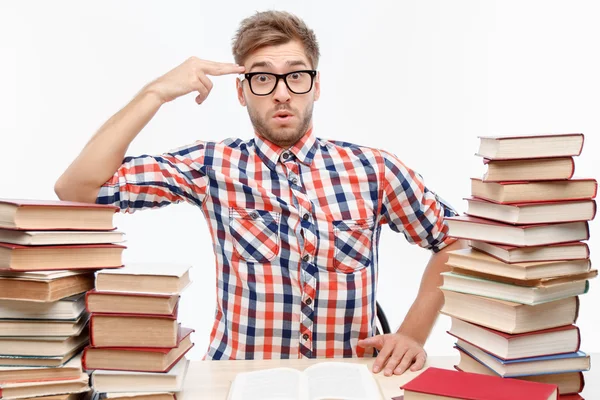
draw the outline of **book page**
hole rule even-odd
[[[304,371],[308,385],[308,400],[331,400],[335,399],[346,400],[376,400],[382,398],[380,390],[374,378],[366,365],[340,362],[324,362],[311,366]]]
[[[266,370],[242,373],[238,374],[235,379],[230,390],[228,400],[300,400],[302,373],[297,370],[289,368],[277,368]]]

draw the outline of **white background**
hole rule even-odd
[[[585,150],[576,161],[576,175],[598,178],[600,87],[598,50],[600,5],[594,1],[374,1],[365,2],[285,1],[232,1],[215,2],[117,1],[94,2],[58,1],[0,1],[0,160],[2,171],[0,197],[54,199],[53,183],[103,122],[129,101],[142,86],[193,55],[210,60],[232,62],[230,42],[240,20],[258,10],[281,9],[298,14],[315,30],[321,47],[322,98],[315,104],[315,132],[318,137],[337,139],[387,149],[424,176],[428,186],[463,212],[467,204],[461,199],[470,194],[469,177],[482,175],[483,167],[475,154],[479,135],[582,132],[586,134]],[[116,217],[116,223],[129,237],[125,261],[158,261],[192,263],[194,284],[184,293],[181,314],[183,324],[197,329],[191,359],[201,359],[206,349],[214,314],[215,282],[214,257],[206,225],[199,210],[185,204]],[[159,153],[198,139],[219,140],[229,137],[251,138],[253,132],[245,109],[237,103],[233,76],[213,78],[215,86],[207,102],[197,107],[192,94],[165,105],[131,145],[128,154]],[[429,252],[407,244],[403,237],[385,227],[381,242],[379,297],[394,329],[398,327],[414,298]],[[600,327],[598,282],[592,282],[591,292],[583,297],[579,324],[583,337],[583,351],[600,352],[600,343],[594,340]],[[450,319],[441,316],[427,344],[429,355],[454,354],[452,338],[445,334]],[[591,223],[591,258],[600,253],[597,220]]]

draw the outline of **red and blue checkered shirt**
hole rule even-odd
[[[291,149],[283,149],[257,136],[250,140],[228,139],[221,142],[199,141],[158,156],[126,157],[117,172],[100,190],[97,203],[118,205],[123,212],[160,207],[184,201],[197,205],[206,218],[213,241],[217,272],[217,307],[206,359],[249,359],[339,357],[365,356],[365,350],[357,346],[357,341],[374,335],[376,311],[375,293],[378,271],[378,243],[382,224],[388,224],[395,232],[402,232],[408,241],[436,252],[452,242],[442,217],[456,215],[455,211],[425,186],[421,177],[390,153],[353,144],[316,138],[311,129]]]

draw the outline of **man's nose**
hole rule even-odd
[[[291,98],[290,92],[289,91],[284,80],[280,79],[277,83],[273,96],[273,100],[277,103],[286,103],[290,102]]]

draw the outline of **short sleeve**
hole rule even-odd
[[[101,187],[96,200],[97,204],[111,204],[120,208],[122,212],[132,213],[137,210],[162,207],[170,204],[184,201],[200,206],[205,196],[206,191],[207,179],[203,163],[205,144],[199,141],[191,145],[184,146],[163,154],[154,156],[146,155],[125,158],[122,164],[112,177]]]
[[[457,215],[455,209],[426,187],[423,178],[414,171],[407,167],[396,157],[388,152],[382,151],[384,168],[381,214],[383,221],[388,223],[391,229],[397,232],[402,232],[408,241],[435,252],[440,252],[438,251],[457,240],[448,236],[448,227],[443,218]]]

